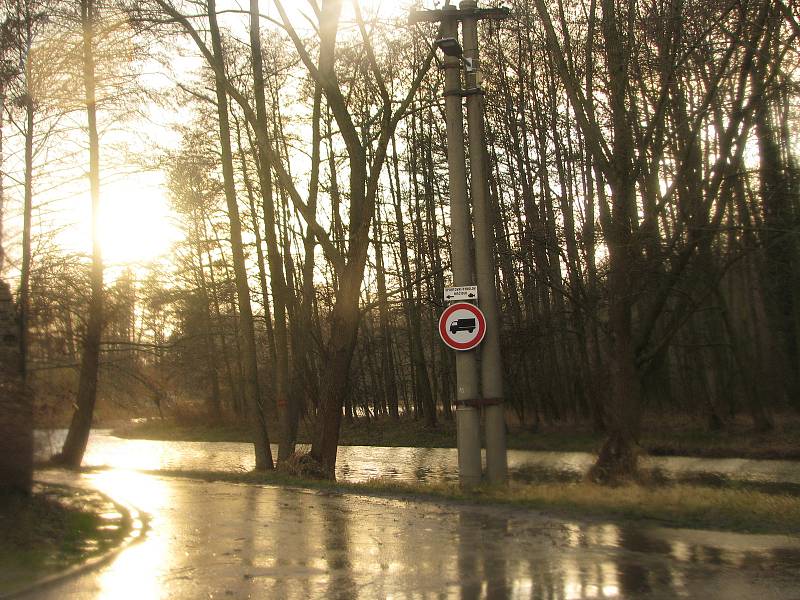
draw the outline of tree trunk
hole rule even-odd
[[[293,396],[289,392],[289,355],[286,309],[288,299],[286,282],[275,227],[277,223],[270,158],[264,137],[260,136],[258,140],[258,169],[264,216],[264,235],[267,246],[268,261],[273,300],[275,351],[274,387],[280,423],[278,461],[283,462],[295,452],[297,411],[289,406]],[[251,55],[257,118],[262,125],[264,132],[268,132],[259,23],[259,0],[250,0],[250,31]]]
[[[311,227],[307,226],[303,237],[304,256],[302,268],[302,296],[300,300],[299,318],[294,330],[295,334],[292,341],[296,381],[292,389],[298,394],[302,384],[305,399],[304,406],[316,408],[319,400],[319,388],[318,373],[312,353],[314,345],[314,317],[315,289],[314,280],[316,239]],[[319,188],[321,133],[320,129],[322,90],[318,82],[315,87],[312,115],[312,161],[309,185],[308,204],[310,213],[316,218],[317,199]]]
[[[409,344],[417,400],[421,406],[428,427],[436,427],[436,415],[424,352],[421,331],[421,320],[419,306],[415,293],[411,274],[409,258],[410,254],[405,231],[405,222],[402,209],[402,194],[399,186],[398,167],[398,158],[396,154],[396,145],[393,138],[391,143],[395,149],[392,158],[394,180],[390,173],[390,189],[394,196],[395,218],[400,249],[400,258],[402,269],[402,280],[407,296],[407,315],[411,340]],[[419,197],[418,189],[414,196]],[[412,172],[416,173],[416,169],[412,167]],[[412,164],[417,164],[415,159]]]
[[[19,370],[20,361],[19,350],[18,325],[15,315],[15,309],[8,284],[0,279],[0,493],[9,492],[29,494],[31,490],[33,467],[33,429],[31,404]]]
[[[263,316],[266,330],[268,362],[270,370],[274,369],[275,363],[275,337],[270,306],[269,291],[266,274],[266,266],[263,249],[254,189],[250,177],[245,151],[242,145],[240,124],[236,123],[237,142],[243,182],[246,190],[250,209],[253,234],[255,239],[256,259],[258,275],[263,307]],[[248,138],[251,138],[249,127],[248,129]],[[252,139],[250,141],[252,147]]]
[[[797,240],[797,229],[798,217],[795,213],[797,199],[792,197],[792,187],[787,167],[782,157],[780,144],[772,116],[774,104],[771,98],[776,93],[767,87],[767,75],[773,56],[766,44],[761,44],[752,77],[753,93],[759,98],[754,117],[755,131],[759,154],[759,172],[761,200],[763,204],[764,224],[763,242],[765,259],[762,274],[763,285],[767,292],[767,313],[783,357],[783,367],[786,396],[792,405],[800,410],[800,348],[796,334],[800,329],[800,323],[794,322],[800,312],[800,253]],[[774,13],[770,15],[767,36],[771,38],[776,20],[781,17]]]
[[[248,278],[246,268],[242,237],[242,229],[235,189],[227,96],[223,82],[218,75],[215,82],[220,139],[221,144],[224,187],[230,225],[231,243],[240,319],[244,344],[243,354],[246,398],[254,439],[256,470],[270,470],[274,467],[269,441],[265,413],[258,378],[257,352]],[[220,64],[224,65],[222,45],[217,21],[215,0],[208,0],[209,23],[214,57]]]
[[[337,448],[342,417],[342,406],[349,389],[350,365],[355,347],[360,316],[358,306],[358,299],[363,273],[363,262],[360,269],[358,264],[348,266],[340,279],[340,284],[331,319],[331,338],[327,347],[327,367],[323,376],[324,390],[317,418],[317,425],[310,456],[320,465],[325,476],[334,479]]]
[[[380,331],[380,341],[381,363],[383,374],[382,378],[385,398],[389,414],[395,420],[399,419],[397,387],[393,357],[391,349],[392,341],[389,325],[388,300],[383,251],[383,234],[379,209],[376,214],[375,229],[376,276],[377,282]]]
[[[195,250],[198,261],[198,270],[197,275],[200,286],[201,300],[203,305],[202,312],[204,335],[204,346],[211,385],[211,394],[207,398],[207,405],[209,414],[214,420],[219,421],[222,415],[217,361],[214,343],[211,316],[210,301],[206,279],[201,246],[199,238]]]
[[[632,332],[632,311],[635,300],[632,280],[636,265],[637,257],[632,228],[632,211],[636,204],[635,181],[632,171],[633,141],[627,106],[628,75],[626,68],[628,58],[615,13],[614,0],[602,0],[602,24],[609,74],[609,86],[613,131],[613,164],[610,183],[612,194],[611,214],[603,220],[604,233],[609,250],[609,274],[608,278],[610,350],[609,354],[610,388],[606,415],[608,436],[589,475],[597,482],[610,483],[635,476],[637,469],[638,441],[640,422],[641,387],[636,366],[636,354]]]
[[[29,325],[30,303],[31,251],[32,206],[33,202],[33,146],[34,124],[34,108],[32,98],[26,94],[25,101],[26,124],[25,133],[25,162],[24,189],[22,261],[20,275],[19,302],[19,324],[20,368],[24,386],[27,385],[27,368],[29,356]]]
[[[15,309],[9,285],[0,278],[0,493],[9,492],[29,494],[31,490],[33,469],[33,428],[30,398],[26,394],[19,368],[21,361],[20,353],[19,326],[15,317]],[[0,169],[0,274],[4,266],[5,255],[3,244],[5,193],[3,182],[3,170]],[[0,168],[3,158],[3,119],[6,98],[4,81],[0,80]]]
[[[87,328],[84,343],[75,410],[61,454],[54,459],[69,467],[78,468],[82,461],[90,432],[97,392],[101,338],[103,325],[103,265],[99,234],[100,186],[99,157],[99,142],[96,111],[95,76],[95,67],[93,46],[95,14],[94,0],[81,0],[81,15],[83,35],[83,75],[88,124],[90,164],[89,174],[92,204],[92,263],[90,276],[91,290]]]

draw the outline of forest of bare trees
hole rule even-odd
[[[445,286],[451,284],[449,210],[442,73],[432,46],[438,35],[435,24],[407,25],[408,6],[385,14],[368,1],[310,0],[301,8],[275,0],[241,4],[170,0],[51,2],[47,0],[5,0],[3,38],[3,279],[12,283],[22,326],[24,373],[39,415],[73,416],[85,426],[61,458],[79,465],[95,394],[122,409],[202,413],[211,421],[238,419],[251,424],[258,468],[273,468],[270,441],[279,443],[278,463],[293,456],[300,426],[312,431],[308,468],[332,477],[341,420],[416,419],[429,428],[454,417],[454,358],[435,332]],[[638,0],[514,0],[509,19],[481,24],[481,55],[508,422],[534,430],[549,423],[587,423],[607,436],[592,476],[603,482],[634,471],[643,420],[648,415],[682,416],[719,429],[742,417],[761,432],[774,428],[776,416],[800,411],[800,217],[799,4],[782,0],[650,1]],[[166,263],[119,270],[104,282],[98,241],[92,257],[60,251],[54,231],[69,224],[54,217],[30,224],[70,163],[78,160],[93,201],[102,204],[102,173],[120,160],[102,135],[109,129],[148,131],[146,104],[186,116],[171,130],[178,143],[156,145],[136,163],[165,173],[168,200],[182,235]],[[81,61],[67,63],[34,95],[33,50],[57,36]],[[172,67],[172,83],[155,91],[129,71],[192,64],[191,73]]]

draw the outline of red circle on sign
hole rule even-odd
[[[486,323],[485,318],[481,310],[476,306],[472,304],[464,302],[460,302],[451,305],[445,309],[440,317],[438,325],[440,336],[446,345],[456,350],[463,351],[473,349],[482,342],[486,332]],[[465,311],[471,314],[474,318],[474,324],[473,329],[477,329],[477,335],[463,342],[459,342],[454,336],[460,331],[468,331],[469,323],[460,324],[459,321],[467,321],[470,319],[457,319],[450,324],[451,318],[459,311]],[[451,325],[448,329],[448,323]]]

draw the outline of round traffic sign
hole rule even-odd
[[[438,326],[440,335],[445,344],[456,350],[463,351],[472,349],[481,343],[486,332],[486,322],[482,311],[475,305],[464,302],[460,302],[451,305],[445,309],[440,317]]]

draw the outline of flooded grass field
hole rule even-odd
[[[239,442],[200,442],[133,440],[115,437],[107,430],[92,431],[84,462],[84,466],[120,468],[151,471],[164,470],[191,470],[233,472],[245,472],[254,469],[253,445]],[[642,467],[651,472],[656,479],[696,482],[708,485],[749,485],[756,488],[793,493],[800,491],[800,462],[783,460],[731,459],[657,456],[642,458]],[[457,482],[457,450],[448,448],[385,447],[375,446],[339,446],[336,479],[349,482],[361,482],[376,478],[391,479],[408,482]],[[594,455],[584,452],[559,452],[508,450],[508,460],[511,479],[519,481],[546,480],[577,481],[584,475],[594,461]],[[37,458],[44,461],[61,446],[66,430],[37,431]]]

